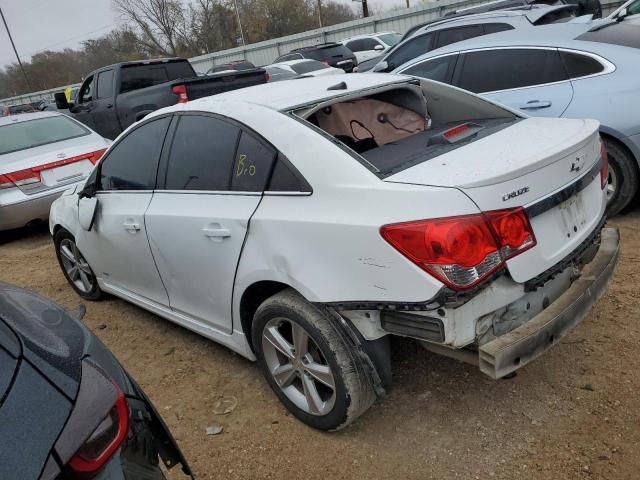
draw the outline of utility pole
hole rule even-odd
[[[322,10],[321,0],[319,0],[317,1],[318,5],[318,11],[319,25],[321,29],[323,27],[323,23]]]
[[[363,16],[365,18],[369,16],[369,13],[367,0],[362,0]]]
[[[20,58],[18,53],[11,35],[10,31],[3,13],[0,7],[0,17],[1,17],[8,35],[10,41],[14,52],[21,70],[26,82],[28,88],[32,91],[32,88],[27,75]]]
[[[245,39],[241,22],[239,12],[237,1],[238,0],[234,0],[235,10],[239,28],[241,36],[242,44],[244,47],[246,44]]]

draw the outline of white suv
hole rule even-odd
[[[83,188],[68,192],[51,206],[50,227],[63,274],[83,299],[99,299],[106,291],[225,345],[259,364],[273,391],[296,416],[313,427],[333,431],[350,423],[390,387],[389,336],[413,337],[428,349],[474,362],[488,375],[497,379],[528,363],[552,345],[580,321],[603,292],[617,262],[618,235],[615,229],[603,229],[605,207],[606,155],[602,153],[596,120],[526,118],[466,92],[435,82],[392,75],[363,74],[343,80],[326,76],[248,88],[159,110],[128,129],[111,146]]]

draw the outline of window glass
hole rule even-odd
[[[469,25],[471,26],[458,27],[439,31],[438,34],[437,48],[439,48],[447,45],[483,35],[483,29],[481,25]]]
[[[100,190],[154,190],[157,166],[167,127],[170,121],[170,117],[164,117],[144,124],[134,130],[117,143],[104,159],[100,163]]]
[[[97,93],[99,99],[109,98],[113,97],[113,70],[108,70],[98,74],[98,89]]]
[[[513,30],[514,28],[513,26],[508,24],[502,23],[492,23],[488,24],[484,24],[484,33],[487,34],[487,35],[504,31]]]
[[[389,46],[393,46],[400,42],[401,38],[403,37],[399,34],[395,33],[392,33],[388,34],[383,34],[378,37],[381,40],[387,45]]]
[[[451,76],[457,58],[457,54],[438,58],[420,63],[405,70],[402,73],[428,79],[434,80],[445,83],[450,83]]]
[[[299,74],[303,74],[323,69],[329,68],[329,66],[320,62],[313,60],[309,60],[290,65],[293,71]]]
[[[171,190],[199,190],[222,191],[229,190],[230,179],[239,130],[235,125],[217,118],[195,115],[186,115],[181,117],[173,139],[168,163],[165,188]]]
[[[265,189],[272,167],[276,152],[269,146],[255,138],[252,134],[243,131],[242,133],[236,154],[236,160],[234,166],[232,185],[232,190],[237,191],[257,191],[261,192]]]
[[[123,93],[152,86],[181,78],[191,78],[196,75],[188,60],[163,63],[130,65],[121,67],[121,83],[120,92]]]
[[[481,93],[550,83],[568,79],[558,52],[554,50],[520,49],[499,49],[497,50],[472,52],[466,54],[458,83],[461,88],[477,93]]]
[[[270,179],[269,185],[267,190],[277,192],[310,192],[311,190],[310,186],[302,178],[295,168],[289,164],[281,154],[279,154]]]
[[[79,93],[78,98],[79,103],[82,103],[91,101],[93,97],[93,93],[94,79],[93,77],[89,77],[82,87]]]
[[[640,14],[640,0],[636,0],[638,1],[633,2],[627,6],[627,14],[629,15],[633,15]]]
[[[410,60],[415,58],[420,55],[426,53],[432,49],[433,38],[433,34],[429,33],[415,38],[408,41],[404,44],[400,46],[386,59],[391,70],[398,67]]]
[[[90,132],[79,123],[64,116],[63,115],[40,118],[24,121],[7,123],[0,127],[0,155],[26,149],[71,139],[91,134]],[[0,159],[0,168],[3,162]]]
[[[359,52],[365,50],[363,49],[361,40],[357,39],[359,40],[353,40],[347,43],[346,46],[348,48],[353,52]]]
[[[564,63],[570,78],[576,78],[595,74],[604,70],[604,66],[600,62],[593,58],[588,56],[571,52],[560,52],[560,54]]]
[[[361,43],[361,50],[364,51],[374,50],[376,46],[382,46],[377,40],[370,38],[360,39]]]

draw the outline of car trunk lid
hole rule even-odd
[[[606,198],[601,188],[600,177],[600,143],[598,135],[598,122],[591,120],[529,118],[517,122],[494,133],[386,177],[384,181],[458,188],[468,196],[481,211],[487,211],[523,207],[527,213],[537,241],[537,246],[508,260],[507,266],[512,277],[519,282],[525,282],[541,274],[560,262],[580,246],[600,223],[606,206]]]

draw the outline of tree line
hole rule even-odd
[[[8,97],[80,82],[87,73],[97,68],[116,62],[158,57],[190,57],[235,47],[243,43],[248,44],[318,28],[320,21],[327,26],[355,19],[357,15],[349,6],[330,0],[322,0],[320,12],[318,0],[236,0],[242,27],[242,35],[239,28],[234,0],[192,0],[186,3],[179,0],[112,0],[113,6],[125,22],[109,33],[98,38],[84,41],[75,49],[67,48],[60,51],[45,50],[32,56],[29,61],[22,61],[28,79],[23,75],[17,63],[13,63],[0,70],[0,98]]]

